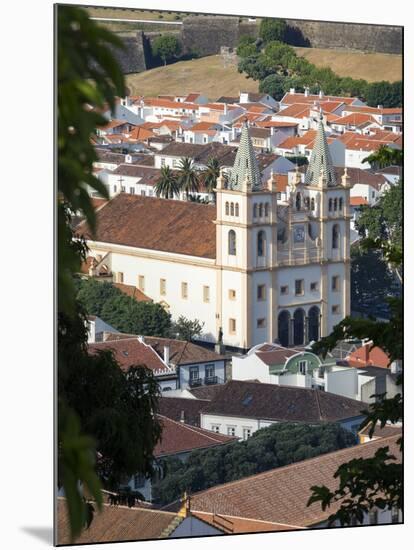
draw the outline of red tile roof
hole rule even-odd
[[[88,353],[95,354],[101,351],[113,351],[115,358],[122,370],[126,371],[133,366],[144,366],[156,373],[161,374],[166,374],[173,373],[172,369],[168,368],[156,352],[149,346],[139,341],[138,338],[128,338],[130,339],[115,340],[90,344],[88,346]]]
[[[95,513],[94,518],[89,528],[84,530],[76,540],[76,544],[86,544],[108,542],[121,542],[162,538],[163,531],[167,529],[177,516],[175,513],[134,507],[130,508],[123,506],[111,506],[105,503],[101,513]],[[71,544],[69,518],[65,498],[59,496],[57,506],[57,539],[58,545],[66,545]]]
[[[97,213],[97,227],[96,234],[93,240],[138,248],[162,251],[185,255],[214,259],[216,255],[216,229],[214,223],[216,212],[215,206],[194,203],[185,201],[161,199],[121,193],[113,198],[102,208]],[[84,235],[86,239],[92,240],[92,235],[84,221],[77,228],[77,233]]]
[[[335,503],[323,512],[319,503],[314,503],[308,507],[307,502],[311,494],[310,487],[314,485],[325,485],[332,490],[338,486],[338,480],[333,476],[340,465],[353,459],[372,457],[378,449],[387,445],[392,453],[401,461],[397,440],[401,436],[397,435],[323,455],[221,485],[193,494],[191,498],[191,507],[193,511],[208,512],[228,516],[233,516],[297,526],[308,527],[324,521],[339,508],[340,503]]]
[[[385,108],[379,109],[374,107],[364,106],[354,106],[350,105],[345,108],[345,112],[355,112],[381,115],[385,114],[402,114],[402,108]]]
[[[297,127],[299,123],[295,122],[291,122],[272,120],[267,120],[263,121],[259,121],[255,122],[255,125],[259,127],[267,128],[276,127],[274,128],[291,127]]]
[[[367,199],[361,196],[351,196],[350,199],[350,206],[357,206],[368,205]]]
[[[279,111],[276,116],[283,116],[297,118],[302,118],[309,117],[311,109],[309,105],[307,104],[295,103]]]
[[[346,116],[340,117],[334,123],[338,125],[349,126],[353,126],[358,127],[364,125],[371,122],[376,123],[375,119],[371,115],[363,113],[359,113],[355,112],[357,113],[352,113]]]
[[[254,533],[263,532],[286,531],[297,529],[302,529],[302,527],[281,524],[279,523],[267,522],[254,519],[231,516],[205,512],[192,512],[192,516],[196,517],[218,529],[224,533],[229,534]]]
[[[136,301],[141,302],[152,302],[153,300],[142,292],[141,290],[136,287],[132,285],[128,285],[121,283],[113,283],[113,286],[117,288],[122,292],[127,295],[134,298]]]
[[[349,365],[355,367],[360,367],[373,366],[385,368],[388,368],[390,364],[390,358],[387,353],[377,346],[372,347],[372,344],[368,343],[369,344],[365,344],[349,355],[346,359]]]
[[[197,449],[202,449],[237,441],[238,438],[217,433],[177,421],[162,415],[158,415],[162,426],[162,431],[161,440],[156,446],[154,452],[154,456],[159,457],[188,452]]]
[[[331,101],[334,102],[344,103],[350,105],[354,102],[356,98],[348,97],[323,95],[322,98],[315,94],[310,94],[306,97],[304,93],[292,93],[288,92],[283,97],[280,102],[283,104],[306,103],[310,103],[312,104],[316,101],[317,102],[326,103]]]

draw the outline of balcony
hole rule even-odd
[[[205,377],[204,380],[205,385],[210,385],[217,384],[218,382],[218,377],[216,376],[208,376],[210,377]]]
[[[191,388],[198,387],[202,385],[202,379],[200,378],[189,379],[189,385]]]

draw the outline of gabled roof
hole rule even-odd
[[[353,352],[346,358],[349,365],[355,367],[361,367],[372,366],[381,367],[387,369],[390,363],[390,358],[387,353],[383,351],[379,346],[373,346],[369,343],[363,345]]]
[[[300,103],[296,103],[282,109],[278,112],[276,116],[280,117],[305,118],[309,117],[311,109],[309,104],[304,104]]]
[[[112,283],[114,287],[118,288],[122,292],[128,296],[133,297],[136,301],[141,302],[152,302],[153,300],[142,292],[140,289],[132,285],[128,285],[121,283]]]
[[[401,456],[397,442],[400,435],[396,435],[319,456],[221,485],[193,494],[191,498],[191,507],[194,513],[198,511],[240,517],[304,527],[309,527],[323,522],[340,507],[340,503],[335,503],[322,512],[320,503],[314,503],[308,507],[307,502],[311,494],[310,487],[314,485],[326,485],[331,491],[338,487],[338,480],[333,476],[340,465],[353,459],[372,457],[379,448],[389,445],[391,453],[401,462]]]
[[[238,438],[217,433],[177,421],[162,415],[158,415],[162,428],[161,441],[157,443],[154,452],[154,456],[158,458],[171,455],[188,452],[198,449],[203,449],[236,441]]]
[[[205,399],[198,399],[179,397],[169,397],[166,391],[158,401],[158,412],[162,415],[177,421],[185,420],[184,423],[199,427],[201,423],[200,420],[200,411],[210,402]]]
[[[303,93],[293,93],[287,92],[280,101],[281,104],[304,103],[324,102],[324,103],[329,101],[336,102],[344,103],[347,105],[351,105],[357,99],[352,97],[334,96],[314,94],[310,94],[306,95]]]
[[[169,374],[173,372],[172,369],[168,368],[155,351],[149,346],[141,342],[136,337],[126,339],[114,340],[94,343],[88,345],[88,353],[95,354],[101,351],[112,351],[118,364],[122,370],[126,371],[132,366],[144,366],[151,370],[157,374]]]
[[[91,240],[145,249],[155,250],[210,259],[214,259],[216,254],[216,229],[213,222],[216,216],[216,210],[215,206],[183,201],[162,199],[121,193],[113,198],[97,212],[97,225],[96,234],[94,238],[84,221],[77,226],[77,234],[83,235],[87,240]]]
[[[222,144],[218,142],[213,142],[206,144],[196,144],[173,142],[164,148],[162,152],[158,153],[163,157],[168,156],[182,158],[186,157],[191,158],[198,164],[206,164],[209,158],[213,157],[218,159],[222,166],[232,166],[233,164],[237,149],[236,147]]]
[[[361,402],[330,393],[318,390],[245,381],[232,380],[227,382],[207,406],[203,408],[202,413],[224,416],[242,417],[266,420],[316,423],[323,422],[334,422],[361,416],[361,412],[365,407]]]
[[[96,511],[94,518],[89,528],[84,530],[76,540],[76,544],[85,544],[109,542],[121,542],[162,538],[163,533],[177,517],[176,513],[141,508],[121,506],[114,506],[104,503],[101,514],[97,512],[96,504],[94,507]],[[58,496],[57,509],[57,545],[71,545],[69,517],[67,510],[66,499]]]
[[[359,196],[351,196],[350,199],[350,206],[363,206],[368,205],[367,199],[365,197]]]
[[[217,514],[213,512],[192,512],[192,516],[193,516],[211,525],[224,533],[229,534],[254,533],[266,532],[285,531],[301,529],[301,527],[271,522],[267,522],[259,520],[225,515]]]

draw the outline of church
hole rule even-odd
[[[297,170],[291,181],[286,200],[279,200],[273,173],[266,182],[262,179],[247,125],[243,127],[234,166],[227,173],[222,169],[216,187],[216,204],[202,204],[119,193],[97,211],[97,229],[94,237],[83,223],[79,227],[95,260],[94,275],[102,267],[113,275],[113,281],[135,286],[156,302],[160,302],[176,320],[180,315],[204,322],[202,340],[213,343],[220,341],[231,348],[245,350],[261,342],[278,342],[284,346],[301,346],[325,336],[350,312],[350,184],[346,169],[339,182],[333,167],[322,120],[320,119],[314,147],[306,173],[302,174]]]

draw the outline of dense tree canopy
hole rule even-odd
[[[259,91],[271,95],[274,99],[278,101],[282,98],[285,93],[285,80],[282,76],[275,74],[271,74],[261,81],[259,87]]]
[[[160,57],[166,66],[168,61],[170,61],[180,55],[182,50],[182,46],[179,40],[175,35],[169,34],[162,34],[155,39],[152,47],[152,51],[154,55]]]
[[[191,341],[195,339],[201,335],[204,324],[196,319],[197,320],[190,320],[183,316],[179,316],[178,320],[173,322],[170,330],[170,333],[174,338],[182,340]]]
[[[297,55],[294,49],[282,41],[283,39],[270,32],[267,39],[263,39],[261,48],[255,43],[245,40],[239,45],[238,54],[240,58],[238,68],[239,72],[244,73],[250,78],[257,80],[263,85],[264,80],[271,82],[270,78],[277,74],[284,78],[280,81],[285,92],[292,88],[300,92],[306,87],[313,93],[317,93],[321,90],[327,95],[347,95],[359,97],[364,100],[371,106],[383,105],[383,107],[398,107],[402,105],[402,81],[391,83],[383,81],[370,83],[362,79],[353,79],[349,77],[340,78],[332,69],[325,67],[318,67],[302,57]],[[273,29],[274,20],[263,20],[270,22]]]
[[[259,35],[262,39],[264,43],[277,40],[278,41],[283,41],[285,38],[287,27],[286,23],[283,19],[263,18],[261,21],[259,29]]]
[[[169,503],[182,496],[185,491],[192,492],[199,491],[220,484],[265,471],[356,444],[356,439],[353,434],[336,424],[308,425],[285,423],[279,423],[257,431],[246,441],[236,442],[205,450],[198,450],[191,453],[185,464],[175,458],[171,458],[164,461],[166,476],[154,486],[153,491],[154,496],[159,503]]]
[[[79,301],[90,315],[97,315],[116,329],[122,332],[134,334],[144,334],[150,336],[169,336],[171,327],[171,316],[160,304],[151,302],[138,302],[132,297],[126,295],[110,283],[106,282],[99,282],[93,279],[85,279],[78,282],[79,291],[77,297]]]

